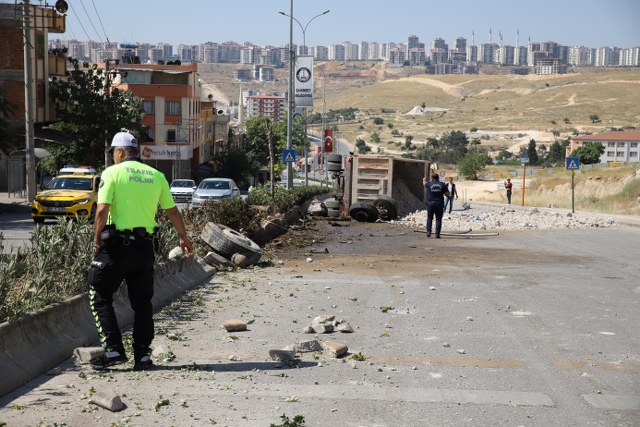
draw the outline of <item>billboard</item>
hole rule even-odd
[[[190,146],[181,145],[183,146],[176,145],[168,146],[159,146],[141,145],[140,152],[140,158],[143,160],[186,160],[192,158],[192,151]]]
[[[295,107],[313,107],[313,56],[297,56],[295,64],[294,89],[295,95]]]

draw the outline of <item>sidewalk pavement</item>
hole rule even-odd
[[[4,191],[0,193],[0,213],[11,213],[30,212],[30,207],[31,203],[27,200],[26,196],[18,194],[10,193]]]

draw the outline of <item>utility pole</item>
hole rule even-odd
[[[26,143],[25,156],[27,201],[33,201],[36,195],[35,151],[34,132],[34,115],[33,98],[35,82],[33,74],[32,51],[35,51],[32,41],[31,32],[31,7],[28,0],[23,1],[23,25],[24,47],[24,64],[25,68],[24,72],[25,92],[25,137]]]
[[[288,93],[288,112],[287,119],[288,117],[287,126],[287,148],[288,150],[292,149],[292,130],[293,110],[295,106],[294,89],[294,63],[295,52],[293,48],[293,7],[294,1],[290,0],[290,12],[289,16],[290,18],[289,41],[289,70]],[[287,188],[293,188],[293,173],[292,162],[287,162]]]

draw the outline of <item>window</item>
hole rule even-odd
[[[167,134],[166,141],[169,142],[175,142],[176,140],[176,130],[172,129],[168,130],[167,129]]]
[[[608,142],[608,147],[615,147],[615,142]]]
[[[614,155],[614,151],[607,151],[607,157],[613,157]]]
[[[616,155],[616,157],[624,157],[624,152],[617,152]]]
[[[619,147],[624,147],[625,145],[625,143],[623,142],[618,142],[617,145]]]
[[[631,142],[630,145],[631,148],[637,148],[638,144],[637,142]]]
[[[144,102],[143,100],[143,109],[146,115],[151,115],[155,114],[155,102],[153,101],[149,101],[145,100]]]
[[[638,152],[634,151],[630,151],[629,156],[635,158],[638,156]]]
[[[180,102],[176,101],[167,101],[166,104],[166,109],[165,114],[168,115],[173,115],[180,116],[181,114],[181,106]]]

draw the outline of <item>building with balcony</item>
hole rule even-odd
[[[52,6],[25,5],[17,2],[0,3],[0,82],[0,86],[8,103],[16,107],[14,116],[5,118],[9,123],[9,133],[11,142],[20,153],[15,156],[7,157],[0,153],[0,190],[21,191],[24,187],[26,180],[25,155],[23,151],[26,147],[25,116],[28,103],[32,106],[33,115],[30,119],[34,127],[34,140],[36,148],[43,142],[47,132],[42,130],[43,125],[56,119],[55,107],[49,97],[49,77],[65,75],[67,60],[66,54],[60,49],[49,49],[48,41],[50,33],[64,33],[66,29],[66,17],[56,12]],[[32,88],[32,96],[27,104],[25,89],[25,53],[31,61],[30,73]],[[27,30],[31,43],[26,46],[23,31],[26,13],[28,25]]]
[[[269,117],[275,122],[281,121],[284,117],[286,112],[286,99],[284,96],[264,95],[253,95],[246,97],[246,111],[248,117]]]
[[[639,151],[640,137],[640,132],[625,132],[611,131],[589,135],[581,135],[572,137],[570,143],[566,148],[566,156],[569,157],[574,150],[587,144],[599,144],[603,145],[605,150],[600,159],[601,163],[617,162],[632,163],[640,163]]]
[[[120,63],[117,67],[120,72],[116,76],[112,84],[122,90],[128,90],[143,100],[143,107],[146,114],[141,123],[147,127],[150,141],[141,145],[140,156],[142,160],[163,172],[169,181],[178,178],[191,178],[192,164],[198,163],[200,159],[194,159],[194,154],[205,153],[205,128],[201,113],[201,89],[197,72],[197,64],[183,65],[125,64]]]

